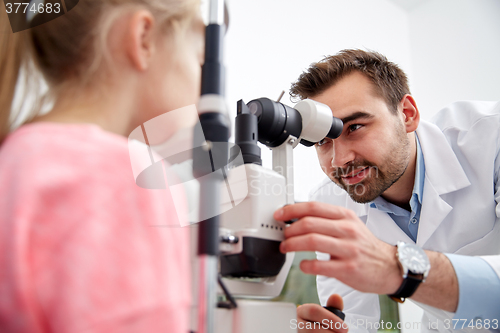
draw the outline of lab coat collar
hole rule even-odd
[[[425,179],[430,181],[438,195],[440,195],[456,191],[471,185],[462,167],[450,145],[442,131],[436,125],[422,120],[417,130],[424,158],[426,168],[425,175]]]
[[[424,247],[426,243],[441,223],[453,208],[441,196],[464,188],[471,185],[471,184],[462,167],[444,134],[436,125],[422,120],[417,130],[426,167],[424,185],[423,201],[417,238],[417,245]]]

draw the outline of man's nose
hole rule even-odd
[[[354,160],[355,155],[353,150],[347,145],[339,141],[335,140],[333,146],[332,153],[332,157],[331,161],[332,167],[343,167],[348,163]]]

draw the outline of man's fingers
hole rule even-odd
[[[339,310],[343,310],[344,306],[342,297],[340,295],[336,294],[332,294],[328,299],[326,305],[327,306],[333,307],[339,309]]]
[[[355,236],[356,230],[356,225],[352,221],[342,220],[334,221],[325,218],[311,217],[304,217],[290,225],[285,230],[285,238],[293,237],[307,234],[314,233],[340,238],[351,238]]]
[[[346,333],[348,329],[347,325],[335,315],[329,311],[317,304],[307,304],[300,306],[297,310],[297,316],[299,321],[310,322],[309,327],[313,328],[309,330],[301,330],[301,332],[331,332]],[[307,328],[307,325],[304,325],[304,328]]]
[[[281,253],[303,251],[317,251],[331,254],[335,257],[345,258],[351,255],[352,252],[344,240],[320,234],[313,233],[294,237],[281,241],[280,248]]]
[[[313,275],[322,275],[332,277],[344,282],[356,268],[356,266],[352,264],[350,260],[345,261],[331,260],[327,261],[319,260],[302,260],[299,266],[302,272]]]
[[[274,218],[279,221],[286,221],[301,218],[307,216],[312,216],[325,218],[330,219],[340,219],[344,218],[349,214],[347,209],[339,206],[335,206],[323,203],[317,202],[304,202],[285,206],[277,210],[274,214]]]

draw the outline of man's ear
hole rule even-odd
[[[146,10],[140,10],[135,12],[134,12],[128,22],[127,28],[126,45],[125,45],[128,56],[132,63],[133,67],[140,71],[148,69],[155,50],[155,20],[152,14]]]
[[[407,94],[401,99],[400,106],[402,108],[402,112],[404,124],[407,132],[408,133],[415,131],[417,129],[420,119],[420,115],[416,103],[414,99],[411,95]]]

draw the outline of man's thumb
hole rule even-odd
[[[340,310],[343,310],[344,306],[342,297],[340,295],[336,294],[332,294],[328,299],[326,305],[327,306],[336,308]]]

